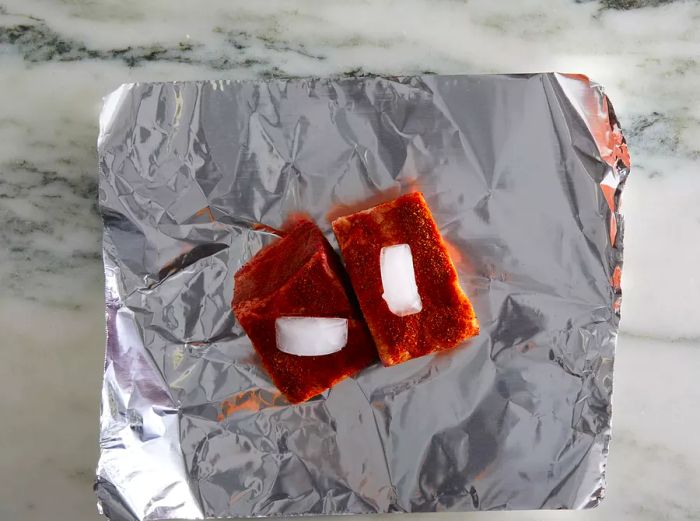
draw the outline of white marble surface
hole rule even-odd
[[[571,0],[478,1],[380,0],[349,3],[332,0],[174,2],[167,0],[0,0],[0,326],[3,354],[0,375],[0,520],[98,520],[91,486],[97,454],[98,398],[103,351],[102,278],[100,256],[100,223],[95,208],[97,115],[101,96],[127,80],[250,78],[271,75],[321,75],[354,71],[405,73],[433,71],[442,73],[544,71],[583,72],[604,85],[614,104],[630,145],[634,167],[623,198],[627,224],[622,331],[616,363],[613,436],[608,472],[608,499],[595,511],[443,515],[440,519],[538,520],[583,518],[613,520],[700,520],[700,389],[695,382],[700,364],[700,91],[700,3],[629,0],[578,3]]]

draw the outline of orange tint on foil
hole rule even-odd
[[[615,267],[612,279],[612,285],[615,290],[619,290],[621,287],[621,275],[622,271],[620,266],[619,265]]]
[[[464,258],[460,250],[454,245],[449,241],[443,237],[444,245],[450,258],[452,259],[453,263],[460,266],[464,266]]]
[[[284,231],[283,231],[261,223],[256,223],[253,227],[253,231],[258,231],[265,232],[282,237],[284,235]]]
[[[206,216],[209,221],[211,222],[215,222],[216,220],[210,207],[208,206],[203,208],[202,208],[195,213],[194,215],[198,217],[205,216]]]
[[[615,245],[615,241],[617,234],[617,220],[614,215],[615,209],[614,197],[618,185],[612,186],[608,185],[605,179],[599,185],[606,201],[612,213],[612,217],[610,220],[610,234],[611,244]]]
[[[247,411],[252,412],[256,412],[261,410],[267,406],[271,405],[281,393],[273,393],[269,402],[263,399],[258,392],[247,391],[241,395],[234,396],[221,402],[221,412],[217,417],[217,421],[222,421],[226,418],[238,412]]]
[[[598,90],[592,87],[589,78],[580,74],[561,74],[566,78],[582,84],[582,88],[572,89],[570,85],[561,84],[565,91],[573,103],[578,106],[580,114],[584,119],[598,148],[601,157],[613,170],[612,175],[607,175],[601,183],[600,187],[611,211],[610,226],[610,235],[611,243],[615,245],[618,227],[616,213],[615,196],[620,180],[618,172],[620,165],[624,168],[630,169],[631,162],[628,148],[611,106],[607,97]]]
[[[619,159],[628,169],[631,165],[628,148],[618,124],[615,120],[607,97],[592,87],[588,77],[581,74],[561,74],[565,77],[584,84],[584,88],[578,91],[584,95],[576,95],[576,99],[571,101],[577,102],[589,129],[598,147],[602,159],[611,166],[615,168]],[[567,94],[572,95],[568,89]]]

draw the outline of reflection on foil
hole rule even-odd
[[[96,490],[100,509],[113,520],[509,509],[584,508],[598,505],[606,490],[604,473],[610,435],[612,371],[619,314],[622,241],[619,197],[629,170],[629,156],[612,108],[601,88],[581,76],[544,74],[505,76],[443,76],[126,84],[105,99],[99,134],[100,204],[104,220],[107,338]],[[290,213],[302,211],[312,215],[335,246],[327,217],[352,210],[358,201],[377,200],[418,188],[425,194],[480,319],[482,333],[463,347],[389,368],[375,365],[309,402],[290,407],[272,384],[230,310],[234,273],[271,239]]]

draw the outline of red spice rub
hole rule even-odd
[[[308,220],[297,219],[281,238],[260,251],[254,258],[236,273],[233,307],[237,319],[251,340],[272,380],[292,404],[305,401],[376,361],[377,355],[373,342],[356,304],[351,301],[339,259],[317,226]],[[348,319],[348,343],[340,352],[324,356],[300,357],[281,352],[276,345],[275,320],[282,316],[336,317]]]
[[[459,285],[457,273],[439,231],[422,194],[414,192],[367,210],[336,219],[332,225],[358,300],[384,365],[390,366],[437,351],[448,349],[479,333],[479,326],[471,304]],[[382,247],[406,243],[411,249],[417,286],[423,307],[421,312],[401,318],[391,312],[382,297],[383,290],[379,260]]]

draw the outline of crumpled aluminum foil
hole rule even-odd
[[[585,508],[597,505],[605,493],[605,466],[610,438],[612,373],[619,314],[622,223],[618,208],[630,158],[611,107],[601,88],[580,75],[539,74],[506,76],[433,76],[125,84],[105,99],[99,133],[100,206],[104,221],[107,339],[101,418],[101,449],[96,486],[100,510],[114,520],[512,509]],[[387,368],[375,365],[304,405],[289,406],[272,385],[230,309],[234,273],[274,236],[260,224],[278,227],[291,211],[304,210],[314,217],[335,246],[327,215],[341,205],[416,188],[422,190],[451,249],[464,287],[475,306],[483,333],[462,348]]]

